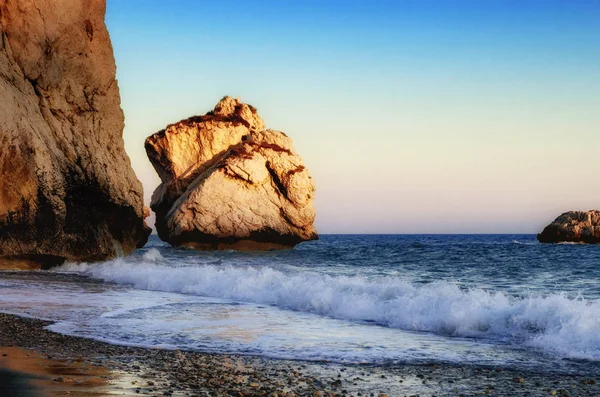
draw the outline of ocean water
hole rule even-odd
[[[204,252],[174,248],[152,236],[147,246],[128,257],[97,264],[69,263],[47,272],[0,272],[0,311],[52,320],[51,330],[120,344],[175,349],[246,354],[289,359],[378,364],[403,363],[448,363],[497,366],[560,373],[597,373],[600,369],[600,246],[570,244],[540,245],[533,235],[322,235],[319,241],[303,243],[292,250],[260,253]]]

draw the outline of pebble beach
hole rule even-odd
[[[150,349],[112,345],[88,339],[63,335],[44,330],[49,322],[0,313],[0,340],[2,356],[0,364],[4,370],[14,371],[10,355],[18,348],[38,362],[37,373],[21,372],[27,377],[20,388],[22,394],[5,394],[9,397],[13,395],[48,396],[68,395],[85,396],[119,395],[176,396],[267,396],[272,397],[313,396],[475,396],[479,395],[502,396],[526,395],[531,396],[600,396],[600,385],[597,379],[588,376],[533,373],[494,368],[434,364],[428,365],[397,365],[389,366],[357,365],[279,360],[247,356]]]

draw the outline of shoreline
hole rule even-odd
[[[8,369],[22,384],[32,386],[29,396],[36,397],[61,395],[84,396],[127,395],[174,396],[256,396],[279,397],[308,396],[412,396],[481,395],[504,396],[524,395],[537,396],[600,396],[600,377],[538,373],[500,368],[489,368],[431,363],[421,365],[405,364],[385,365],[343,364],[284,360],[227,354],[216,354],[120,346],[83,338],[63,335],[43,329],[52,322],[0,313],[0,349],[12,349],[37,358],[40,371],[28,371],[8,367],[7,357],[0,356],[0,368],[4,374]],[[63,362],[63,376],[47,370]],[[24,385],[21,395],[27,395]]]

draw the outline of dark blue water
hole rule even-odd
[[[169,247],[153,236],[147,246],[129,257],[99,264],[67,264],[52,274],[0,275],[0,292],[4,297],[4,310],[40,316],[35,305],[43,305],[45,316],[59,321],[53,330],[124,344],[170,347],[204,351],[220,351],[299,359],[378,363],[401,362],[450,362],[525,367],[549,371],[595,371],[600,358],[600,246],[570,244],[560,245],[538,244],[533,235],[324,235],[319,241],[304,243],[292,250],[254,253],[226,252],[202,252]],[[48,289],[56,302],[77,301],[77,305],[47,308]],[[100,292],[97,283],[89,284],[88,279],[103,280]],[[30,303],[21,298],[27,289]]]
[[[539,244],[534,235],[325,235],[319,242],[304,245],[292,255],[281,257],[283,261],[292,264],[296,261],[305,263],[316,262],[315,266],[324,271],[329,267],[341,269],[349,274],[397,275],[419,283],[429,283],[442,280],[455,283],[465,288],[473,287],[504,291],[512,295],[525,296],[533,292],[543,294],[562,291],[574,296],[580,294],[587,298],[598,298],[600,293],[600,246],[579,244]]]
[[[532,293],[541,294],[562,292],[595,300],[600,294],[600,245],[570,244],[539,244],[535,235],[517,235],[321,235],[319,241],[304,243],[290,251],[274,251],[263,253],[241,253],[230,251],[216,252],[205,252],[171,248],[163,251],[164,244],[153,235],[149,244],[141,253],[155,247],[159,248],[164,257],[175,261],[193,258],[207,264],[234,263],[261,266],[268,262],[283,267],[311,270],[333,275],[395,276],[421,284],[443,281],[454,283],[464,288],[476,287],[493,291],[502,291],[515,296],[527,296]]]

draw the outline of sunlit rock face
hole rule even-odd
[[[273,249],[291,247],[303,241],[317,239],[317,234],[313,226],[315,215],[313,204],[315,186],[299,155],[294,150],[291,139],[281,132],[267,129],[255,108],[230,97],[225,97],[208,114],[183,120],[147,138],[145,145],[148,156],[162,181],[153,195],[151,207],[156,213],[156,227],[160,238],[174,245],[181,245],[201,249]]]
[[[131,167],[122,138],[124,121],[115,73],[116,69],[110,39],[104,23],[105,0],[0,0],[0,167],[0,267],[11,267],[20,263],[24,267],[50,266],[66,260],[81,261],[102,260],[129,253],[146,241],[149,229],[144,226],[142,188]]]
[[[558,217],[540,233],[536,236],[540,242],[547,243],[572,242],[587,243],[595,244],[600,243],[600,211],[596,210],[588,211],[570,211],[562,214]]]

